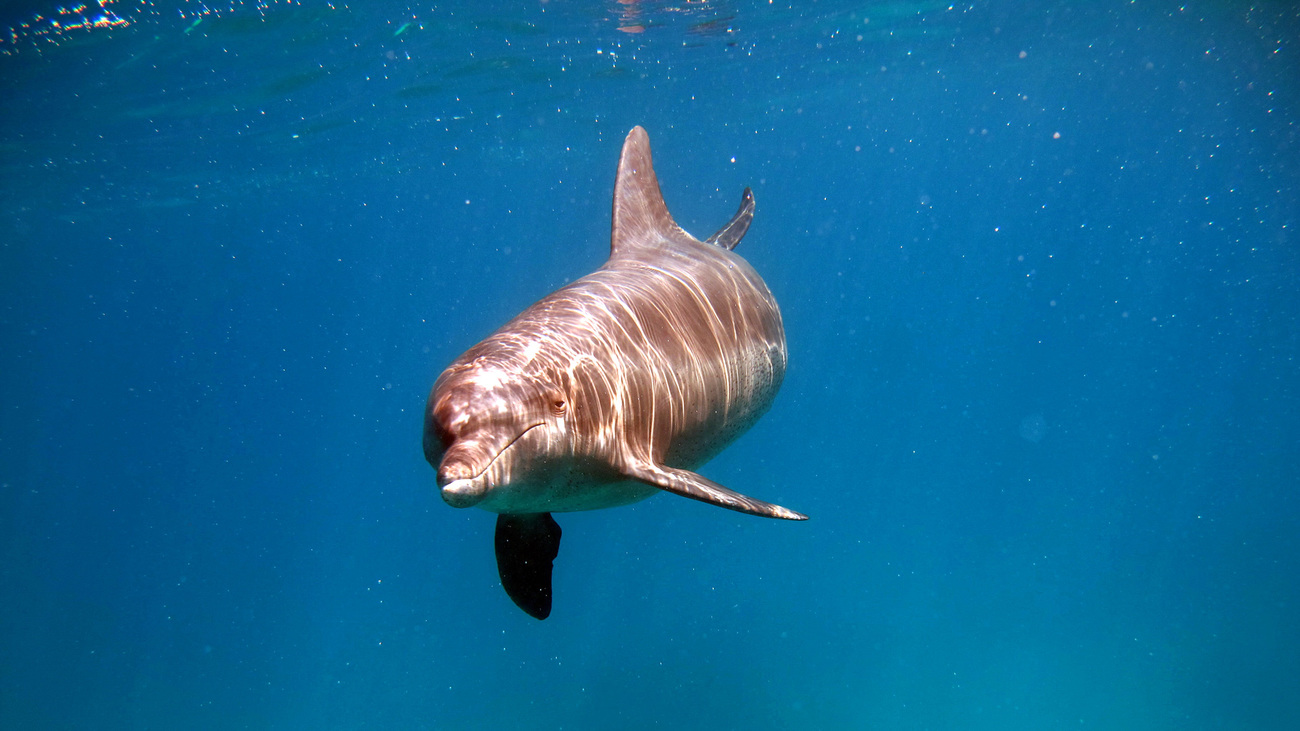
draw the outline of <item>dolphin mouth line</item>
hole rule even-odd
[[[545,422],[538,422],[527,427],[499,450],[479,472],[467,478],[462,478],[463,480],[472,481],[477,480],[483,476],[495,463],[507,451],[518,441],[535,428],[543,426]],[[453,481],[446,484],[452,484]]]

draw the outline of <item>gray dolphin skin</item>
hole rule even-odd
[[[768,409],[782,381],[788,360],[781,315],[774,297],[754,269],[733,251],[752,221],[755,200],[747,187],[739,209],[728,224],[703,243],[677,226],[664,203],[652,164],[647,132],[638,125],[626,137],[617,172],[610,257],[602,267],[541,299],[455,360],[436,380],[427,403],[423,440],[426,459],[435,468],[442,498],[453,507],[476,506],[498,514],[495,545],[501,584],[516,605],[538,620],[550,615],[552,570],[562,532],[550,513],[608,508],[636,502],[663,491],[762,517],[805,520],[805,515],[734,492],[693,472],[751,427]]]

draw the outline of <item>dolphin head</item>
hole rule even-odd
[[[568,408],[568,400],[559,388],[530,376],[511,371],[498,365],[475,362],[447,369],[435,384],[427,404],[423,442],[426,459],[437,471],[437,480],[443,499],[454,507],[469,507],[481,503],[493,488],[508,485],[514,475],[522,473],[552,445]]]

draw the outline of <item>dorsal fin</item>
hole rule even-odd
[[[625,141],[619,163],[613,201],[613,220],[611,242],[611,257],[647,246],[652,247],[672,243],[684,245],[699,242],[675,223],[664,202],[652,163],[648,135],[642,127],[636,126],[630,132]]]

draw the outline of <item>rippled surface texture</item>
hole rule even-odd
[[[1029,2],[547,2],[462,4],[103,2],[63,6],[25,0],[0,11],[0,245],[0,724],[6,728],[763,729],[1288,729],[1300,726],[1300,583],[1300,303],[1297,14],[1289,3]],[[701,238],[725,224],[745,186],[753,187],[758,212],[739,250],[781,302],[790,364],[770,412],[699,472],[714,482],[808,513],[809,522],[765,521],[666,495],[610,510],[565,514],[552,617],[541,624],[515,609],[496,581],[491,514],[446,506],[421,451],[422,408],[433,378],[458,355],[543,295],[599,267],[608,254],[615,162],[624,136],[638,123],[650,132],[662,192],[677,222]]]

